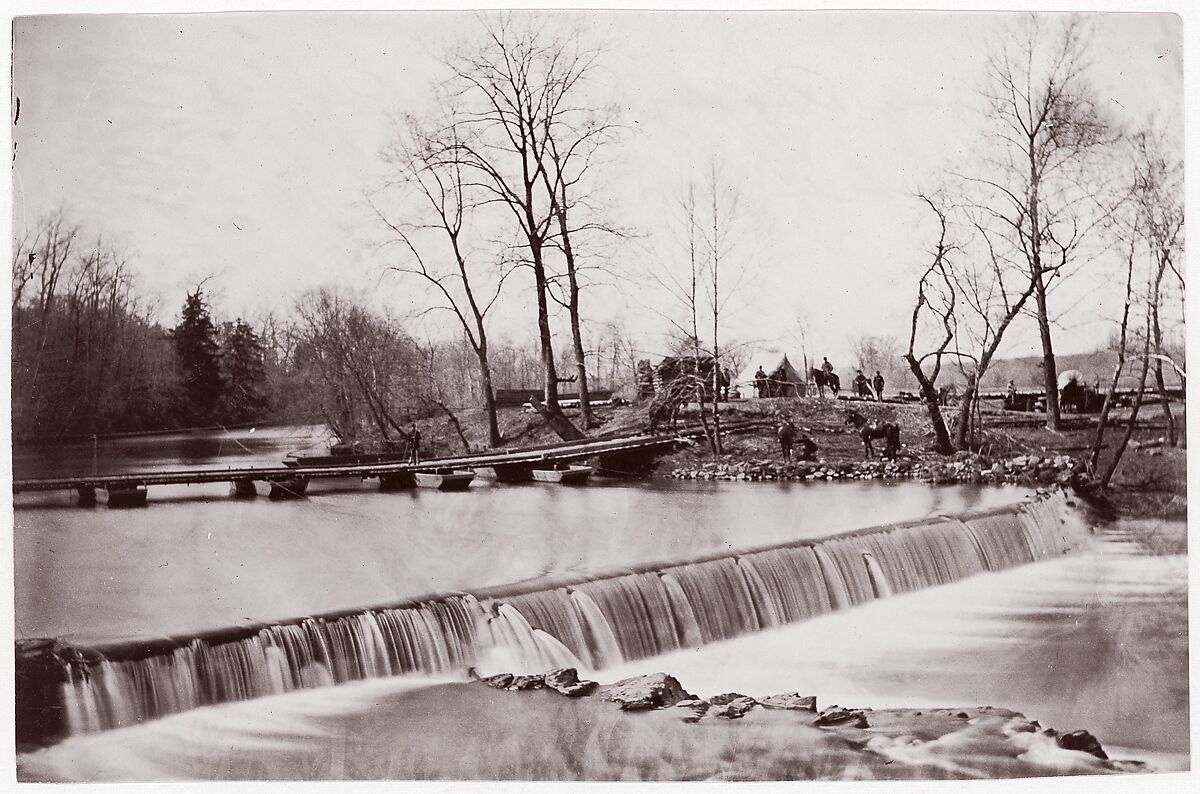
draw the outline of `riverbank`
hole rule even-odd
[[[758,458],[748,459],[727,456],[693,465],[672,468],[666,475],[676,479],[743,481],[775,481],[905,479],[935,484],[957,483],[1036,486],[1043,485],[1069,485],[1085,473],[1081,462],[1065,455],[1048,456],[1024,455],[1004,460],[993,460],[987,457],[967,453],[948,459],[929,460],[815,461],[789,462]]]
[[[737,401],[721,404],[724,423],[762,423],[723,434],[723,455],[713,455],[702,439],[658,460],[655,472],[658,476],[680,479],[744,481],[801,481],[857,479],[910,480],[932,483],[1012,484],[1033,487],[1079,483],[1089,478],[1086,463],[1095,432],[1095,416],[1067,416],[1064,431],[1048,431],[1035,415],[987,409],[982,419],[986,437],[979,453],[961,452],[949,457],[935,452],[926,409],[919,404],[811,398],[780,398]],[[1186,449],[1167,446],[1160,406],[1147,403],[1107,495],[1118,515],[1179,520],[1186,517]],[[870,419],[893,422],[901,429],[901,453],[897,461],[879,461],[880,442],[876,442],[876,458],[868,460],[860,437],[846,422],[846,412],[852,408]],[[504,408],[497,415],[505,443],[515,446],[558,441],[537,415]],[[646,430],[645,406],[598,406],[590,435],[638,433]],[[791,463],[784,460],[773,429],[781,415],[790,417],[799,430],[817,443],[816,460]],[[421,428],[433,454],[461,453],[464,444],[446,418],[432,418]],[[487,439],[482,410],[465,410],[457,415],[470,449],[483,449]],[[1115,412],[1098,464],[1104,470],[1124,433],[1125,410]],[[1187,434],[1183,405],[1173,406],[1182,438]],[[698,422],[694,405],[679,418],[684,423]],[[578,424],[578,412],[566,412]]]

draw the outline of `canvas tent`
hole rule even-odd
[[[734,381],[742,397],[755,398],[760,395],[755,387],[755,375],[760,366],[768,377],[767,392],[760,396],[802,396],[806,395],[806,377],[792,365],[786,354],[778,352],[757,352],[747,359],[747,367]]]

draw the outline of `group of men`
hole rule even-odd
[[[869,380],[860,368],[853,383],[857,396],[882,402],[885,379],[878,369],[873,378]],[[780,390],[775,382],[767,374],[760,365],[754,375],[754,389],[758,398],[780,396]],[[827,357],[823,357],[821,369],[825,376],[827,383],[833,383],[836,379],[834,367]]]
[[[814,460],[818,447],[811,437],[804,433],[798,431],[790,417],[785,415],[781,419],[777,429],[777,437],[780,444],[783,459],[789,462],[793,460],[792,448],[798,445],[796,457],[799,460]]]
[[[883,398],[883,392],[886,381],[878,369],[873,378],[869,380],[860,368],[853,382],[856,395],[863,398],[876,400],[881,402]],[[822,370],[825,374],[827,379],[834,375],[834,369],[827,357],[823,357]]]
[[[877,370],[873,378],[869,382],[862,370],[858,370],[854,382],[855,392],[857,396],[868,399],[874,399],[881,402],[883,398],[883,392],[885,381],[881,373]]]

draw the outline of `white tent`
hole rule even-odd
[[[1080,387],[1086,383],[1084,374],[1080,370],[1073,369],[1059,373],[1057,381],[1057,386],[1060,391],[1073,381],[1077,383]]]
[[[746,359],[748,364],[744,371],[737,377],[731,387],[736,386],[742,397],[777,396],[804,396],[806,392],[806,377],[792,365],[786,354],[774,351],[759,351]],[[756,381],[755,376],[760,366],[767,377],[767,394],[760,395],[755,387]]]

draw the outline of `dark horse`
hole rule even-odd
[[[872,439],[885,439],[885,448],[881,454],[882,458],[896,459],[899,453],[900,445],[900,430],[897,424],[889,422],[881,422],[877,420],[868,420],[856,411],[852,409],[847,412],[846,423],[855,427],[864,443],[866,457],[870,459],[874,454],[872,443]]]
[[[827,373],[823,370],[818,368],[812,368],[810,371],[810,376],[817,386],[819,395],[823,398],[825,394],[825,389],[827,385],[835,399],[840,391],[840,378],[834,373]]]

